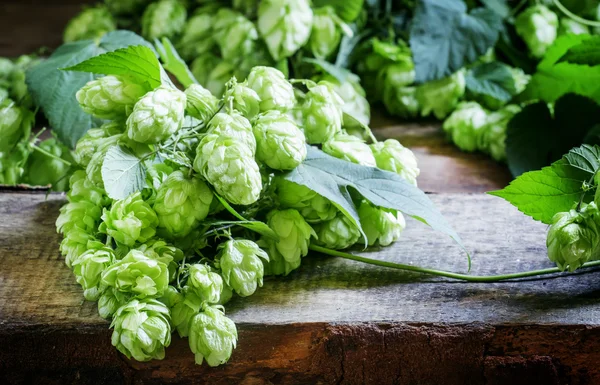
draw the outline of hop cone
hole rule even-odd
[[[211,51],[214,47],[216,43],[213,36],[213,26],[215,19],[214,11],[217,6],[207,5],[196,10],[193,16],[188,19],[183,29],[181,36],[177,45],[177,50],[181,57],[187,61],[192,60]]]
[[[302,107],[304,130],[308,144],[320,144],[325,142],[330,139],[341,130],[343,114],[342,109],[343,101],[330,87],[325,84],[321,84],[311,88],[307,94]]]
[[[69,190],[67,193],[67,197],[70,202],[79,202],[83,201],[88,202],[100,207],[106,206],[110,203],[110,199],[105,195],[105,191],[96,187],[92,182],[88,180],[85,171],[79,170],[74,172],[69,181]]]
[[[215,304],[219,302],[223,288],[223,278],[209,266],[204,264],[194,264],[189,267],[188,285],[190,290],[194,292],[201,300],[210,303]]]
[[[332,249],[345,249],[355,244],[361,236],[359,229],[345,216],[339,213],[335,218],[329,221],[316,225],[315,230],[317,235],[317,239],[316,243],[324,247]]]
[[[416,92],[416,97],[418,102],[421,107],[421,116],[427,116],[432,114],[439,119],[443,119],[451,113],[456,107],[465,92],[466,82],[464,74],[461,70],[449,77],[425,83],[417,87]]]
[[[257,24],[259,32],[265,41],[270,53],[274,60],[278,61],[293,55],[299,49],[306,44],[310,36],[313,20],[313,13],[308,0],[264,0],[260,2],[258,10],[258,19]]]
[[[159,187],[153,208],[157,215],[160,229],[164,230],[169,237],[183,237],[189,234],[208,214],[211,203],[214,195],[206,183],[195,177],[188,178],[180,171],[175,171],[167,177],[164,183]]]
[[[362,125],[369,125],[370,121],[370,108],[369,103],[366,98],[365,90],[360,86],[360,78],[352,73],[343,84],[337,79],[329,74],[320,80],[327,82],[331,86],[335,93],[340,96],[344,103],[342,107],[343,112],[353,116],[353,119],[344,114],[343,123],[343,127],[347,129],[357,128],[362,130]]]
[[[103,246],[102,248],[89,250],[75,258],[72,262],[73,271],[76,277],[77,282],[81,285],[84,290],[84,297],[90,301],[96,301],[102,293],[100,286],[102,273],[115,262],[115,257],[112,249]]]
[[[275,68],[259,66],[252,69],[247,78],[247,85],[256,92],[260,99],[260,110],[264,112],[269,110],[276,109],[284,111],[294,107],[296,100],[292,86],[285,78],[284,74]]]
[[[462,150],[471,152],[477,150],[483,130],[488,118],[488,112],[475,102],[462,102],[457,108],[446,120],[443,125],[444,131],[451,137],[453,142]]]
[[[253,157],[253,151],[245,145],[227,137],[222,138],[214,134],[209,134],[203,138],[198,147],[196,157],[194,161],[194,169],[202,175],[216,190],[219,194],[233,204],[248,205],[258,201],[262,187],[262,180],[259,168]]]
[[[124,293],[112,287],[101,286],[103,289],[98,299],[98,312],[101,317],[105,319],[109,319],[113,317],[117,310],[131,300],[131,296],[130,293]]]
[[[376,160],[370,147],[362,140],[354,136],[341,132],[323,144],[322,150],[326,153],[340,159],[365,166],[376,167]]]
[[[189,344],[190,348],[195,355],[195,362],[200,365],[205,359],[209,366],[214,367],[223,364],[228,361],[237,342],[237,330],[234,323],[224,315],[222,311],[217,308],[209,306],[204,306],[202,312],[193,317],[190,324],[189,337]]]
[[[310,223],[317,223],[330,220],[336,216],[337,210],[333,204],[327,199],[306,187],[286,180],[282,178],[276,178],[275,182],[276,188],[276,193],[283,208],[292,208],[298,210],[304,219]]]
[[[290,263],[298,260],[307,255],[311,237],[312,236],[316,237],[315,232],[298,211],[294,209],[288,209],[284,210],[273,210],[267,214],[267,222],[270,228],[274,230],[279,237],[279,241],[275,243],[275,247],[284,258]]]
[[[293,169],[303,162],[306,157],[306,141],[303,133],[297,126],[293,120],[283,113],[276,110],[272,110],[258,116],[254,123],[253,131],[257,141],[257,151],[256,156],[258,160],[264,163],[271,168],[277,170],[289,170]]]
[[[241,14],[228,8],[222,8],[216,13],[213,28],[215,32],[214,37],[220,49],[221,55],[226,61],[234,62],[241,57],[254,54],[258,33],[253,23]]]
[[[159,87],[143,96],[135,105],[131,114],[127,120],[127,136],[134,141],[141,143],[158,143],[168,138],[181,128],[183,122],[186,105],[186,97],[184,93],[176,89],[165,87]]]
[[[0,142],[0,152],[10,152],[17,143],[17,142],[23,138],[28,137],[31,130],[33,115],[26,110],[19,107],[14,103],[5,101],[0,106],[0,138],[3,138]]]
[[[75,229],[79,229],[91,235],[98,227],[98,223],[102,214],[101,208],[92,202],[84,201],[78,202],[70,202],[61,207],[59,215],[56,222],[57,230],[61,233],[66,234]]]
[[[100,127],[88,130],[85,134],[77,143],[73,156],[78,164],[83,167],[87,167],[91,161],[92,158],[95,154],[100,152],[105,153],[108,149],[110,147],[117,144],[121,136],[122,135],[110,135],[105,128]]]
[[[100,226],[99,230],[108,235],[121,244],[132,247],[137,242],[144,242],[155,236],[158,219],[154,210],[141,198],[141,193],[137,192],[129,196],[123,200],[115,201],[110,210],[105,209],[102,218],[103,222]]]
[[[117,28],[115,21],[109,11],[104,7],[97,7],[93,8],[87,8],[78,15],[69,21],[65,29],[63,36],[64,42],[71,42],[79,40],[91,39],[95,39],[103,35],[108,32],[113,31]]]
[[[98,243],[94,236],[88,232],[78,227],[72,227],[69,232],[65,233],[60,245],[61,254],[65,257],[65,264],[70,267],[71,267],[73,261],[85,252],[94,248],[94,245]]]
[[[330,5],[314,10],[314,15],[312,29],[308,44],[313,55],[317,58],[326,59],[338,49],[342,36],[342,32],[338,26],[339,22],[339,19],[335,13],[335,10]]]
[[[24,178],[29,185],[40,186],[52,185],[52,191],[65,191],[68,185],[68,178],[70,167],[65,163],[40,152],[35,151],[29,157],[26,166],[26,171]],[[53,138],[42,141],[38,147],[59,158],[69,161],[73,160],[69,149]]]
[[[139,361],[148,361],[152,359],[163,359],[165,354],[164,348],[170,346],[171,338],[171,331],[169,309],[162,303],[157,300],[153,299],[138,300],[134,299],[124,305],[117,310],[112,321],[111,326],[114,330],[112,336],[112,343],[118,350],[129,358],[133,358]]]
[[[592,202],[588,205],[583,205],[580,211],[572,210],[556,214],[549,229],[547,239],[548,255],[550,260],[556,263],[561,270],[565,270],[574,271],[587,261],[597,258],[598,252],[600,232],[598,225],[598,219],[599,213],[596,204]]]
[[[372,145],[371,146],[378,168],[388,171],[396,173],[413,185],[417,185],[417,178],[420,173],[417,163],[417,160],[412,151],[401,145],[396,139],[389,139],[384,142],[379,142]]]
[[[392,210],[388,210],[376,207],[367,201],[363,201],[360,206],[358,212],[362,227],[367,237],[369,246],[371,246],[377,243],[382,246],[387,246],[399,239],[406,225],[403,215],[399,212]]]
[[[224,98],[226,105],[230,104],[233,109],[239,111],[242,115],[248,119],[254,118],[260,111],[260,98],[256,92],[244,83],[240,83],[234,82],[226,92]]]
[[[138,298],[161,296],[167,288],[169,281],[169,276],[168,265],[161,261],[149,257],[139,250],[131,250],[123,259],[117,262],[104,271],[101,278],[103,284],[115,288],[120,291],[131,293]]]
[[[192,318],[198,314],[202,308],[203,302],[202,298],[197,295],[196,292],[189,287],[184,287],[183,294],[179,293],[177,301],[171,308],[171,319],[173,327],[176,329],[180,337],[188,337]]]
[[[532,56],[536,58],[542,58],[548,49],[554,42],[557,36],[559,20],[556,14],[547,7],[540,4],[528,8],[519,14],[515,21],[515,26],[517,33],[525,42]]]
[[[229,113],[220,113],[216,114],[209,124],[208,131],[211,134],[217,135],[221,138],[229,138],[233,140],[237,143],[245,146],[251,150],[253,154],[256,152],[256,140],[253,134],[252,126],[248,120],[236,111],[232,111]]]
[[[506,160],[506,136],[508,123],[514,115],[518,113],[521,109],[518,105],[508,105],[500,110],[490,113],[487,118],[487,122],[483,128],[480,136],[480,140],[478,145],[479,149],[488,153],[497,161],[501,162]]]
[[[222,271],[224,281],[228,285],[240,296],[245,297],[253,294],[256,290],[258,286],[262,287],[264,271],[264,266],[262,260],[268,261],[269,257],[257,244],[249,240],[243,240],[230,240],[220,245],[220,251],[217,257],[217,261],[218,265]]]
[[[218,110],[219,100],[206,89],[201,86],[196,84],[193,84],[185,90],[186,100],[186,113],[204,122],[208,122]]]
[[[417,87],[401,87],[399,88],[386,88],[383,97],[383,101],[387,109],[392,114],[404,118],[414,118],[418,116],[421,110],[421,106],[417,97]]]
[[[142,28],[142,36],[150,41],[164,37],[173,38],[183,30],[187,16],[187,11],[184,5],[177,0],[160,0],[149,5],[144,12],[141,22]]]

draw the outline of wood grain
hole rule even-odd
[[[95,304],[84,301],[80,289],[57,251],[59,237],[52,227],[63,198],[54,193],[45,200],[42,194],[5,193],[0,195],[0,383],[125,384],[184,383],[209,384],[435,384],[599,384],[600,372],[595,364],[600,357],[600,283],[598,273],[562,275],[550,279],[490,284],[466,284],[315,255],[307,256],[300,270],[286,278],[269,279],[254,296],[228,304],[228,312],[240,329],[239,346],[229,364],[215,369],[194,365],[186,340],[175,338],[164,361],[141,363],[126,360],[111,347],[108,323],[97,316]],[[550,267],[544,252],[545,226],[530,220],[502,200],[479,194],[434,194],[430,196],[460,234],[473,256],[473,274],[494,274]],[[369,256],[465,273],[467,266],[466,257],[455,244],[411,220],[401,242]]]

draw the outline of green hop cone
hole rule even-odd
[[[392,114],[404,118],[414,118],[418,116],[422,108],[416,95],[417,93],[417,87],[401,87],[397,88],[387,87],[384,91],[383,101],[387,109]]]
[[[560,23],[558,31],[558,36],[567,35],[567,34],[582,35],[590,34],[590,29],[585,25],[567,17],[560,18]]]
[[[66,191],[68,184],[68,178],[71,166],[58,159],[63,159],[68,162],[74,161],[68,148],[54,138],[43,141],[37,145],[41,149],[50,154],[54,155],[57,159],[35,150],[28,158],[24,178],[27,183],[34,186],[42,186],[51,185],[53,191]]]
[[[13,102],[9,101],[5,101],[0,106],[0,138],[3,138],[0,142],[0,152],[10,152],[20,139],[29,137],[33,121],[33,114],[25,109],[18,106]]]
[[[219,303],[223,289],[223,278],[209,266],[204,264],[193,264],[189,266],[188,273],[189,275],[187,284],[188,284],[190,290],[194,292],[201,300],[213,304]]]
[[[16,67],[12,60],[8,59],[9,58],[0,57],[0,85],[4,81],[8,80],[11,75],[16,68]]]
[[[199,313],[203,304],[202,298],[198,296],[194,290],[187,286],[183,288],[183,293],[179,293],[177,300],[171,307],[171,321],[173,326],[181,337],[188,337],[191,321],[191,319]]]
[[[91,250],[92,246],[98,243],[94,236],[88,232],[78,227],[72,227],[69,232],[65,233],[63,239],[60,244],[60,249],[61,253],[65,258],[65,264],[69,267],[71,267],[73,261],[86,251]]]
[[[8,101],[9,99],[9,94],[8,90],[0,86],[0,105],[3,105],[5,101]]]
[[[211,72],[221,63],[223,63],[222,59],[212,53],[208,52],[198,55],[192,62],[190,66],[190,70],[199,83],[209,89],[210,92],[214,95],[220,95],[222,94],[215,93],[214,90],[209,88],[208,84]],[[230,77],[224,80],[226,81],[230,79]]]
[[[195,355],[195,362],[200,365],[205,359],[209,366],[214,367],[226,363],[230,357],[237,343],[237,330],[233,321],[226,317],[220,309],[212,306],[204,306],[202,312],[193,317],[190,322],[189,339],[189,344],[190,348]]]
[[[67,193],[67,197],[70,202],[77,202],[86,201],[100,207],[106,206],[110,203],[110,199],[106,195],[104,190],[96,187],[92,182],[88,180],[85,171],[79,170],[73,173],[69,180],[69,190]]]
[[[109,75],[89,82],[76,93],[76,98],[82,108],[85,112],[101,119],[125,119],[131,112],[133,107],[140,98],[146,94],[147,90],[145,87],[131,81],[124,77]]]
[[[115,256],[111,248],[103,247],[95,250],[88,250],[73,260],[71,264],[77,281],[84,290],[84,297],[90,301],[96,301],[102,293],[100,285],[101,281],[101,276],[104,271],[115,262]]]
[[[342,107],[344,102],[326,83],[322,83],[311,88],[307,94],[302,105],[303,124],[307,142],[311,144],[320,144],[325,142],[330,139],[341,130],[343,115]]]
[[[249,20],[241,14],[228,8],[222,8],[216,13],[213,28],[215,32],[214,37],[220,49],[222,59],[232,62],[238,61],[241,57],[254,54],[256,43],[258,39],[258,33],[254,23]]]
[[[237,111],[232,111],[228,113],[217,113],[209,123],[208,128],[208,134],[218,135],[221,138],[229,138],[233,140],[237,143],[245,146],[251,150],[253,155],[256,151],[256,140],[253,133],[251,123]]]
[[[103,289],[98,299],[98,312],[101,317],[105,319],[109,319],[113,317],[117,310],[131,300],[131,296],[130,293],[125,293],[121,292],[116,289],[111,287],[101,286]]]
[[[425,83],[418,86],[416,90],[416,98],[421,107],[421,115],[424,117],[432,114],[439,119],[443,119],[453,111],[465,93],[466,82],[464,72],[459,71],[449,77]]]
[[[197,227],[202,220],[208,215],[210,206],[213,199],[213,194],[209,187],[203,181],[196,177],[186,177],[182,171],[175,171],[167,177],[158,190],[155,202],[153,208],[157,215],[160,229],[171,238],[184,237]]]
[[[343,118],[343,127],[347,129],[357,128],[362,130],[363,125],[369,126],[370,120],[370,108],[369,103],[365,97],[366,93],[360,84],[360,78],[354,74],[350,74],[347,78],[345,82],[341,83],[338,79],[330,75],[322,77],[321,80],[329,83],[332,88],[342,99],[344,103],[342,109],[345,114]]]
[[[379,142],[371,145],[372,152],[376,160],[377,167],[384,170],[396,173],[415,186],[417,185],[417,178],[420,173],[415,155],[411,150],[403,146],[396,139],[389,139],[383,142]]]
[[[161,261],[149,257],[141,251],[137,250],[131,250],[124,258],[118,261],[102,272],[101,280],[104,285],[112,287],[122,292],[131,293],[137,298],[141,298],[161,296],[167,288],[169,281],[169,276],[168,265]]]
[[[185,90],[186,100],[186,113],[204,122],[208,122],[218,110],[219,104],[219,100],[206,89],[200,85],[192,84]]]
[[[247,18],[255,19],[256,17],[260,0],[234,0],[232,5],[234,9],[244,14]]]
[[[101,151],[94,154],[86,167],[86,171],[88,179],[96,186],[100,188],[104,189],[104,183],[102,175],[102,166],[106,155],[106,151]]]
[[[166,37],[171,39],[183,31],[187,17],[187,11],[184,5],[179,0],[160,0],[149,5],[143,13],[141,22],[142,30],[142,36],[150,41]]]
[[[554,42],[557,36],[559,20],[556,14],[547,7],[543,5],[536,5],[528,8],[519,14],[515,20],[515,26],[517,34],[523,39],[529,49],[531,56],[538,58],[542,58],[548,49]]]
[[[271,67],[257,66],[252,69],[249,74],[246,81],[247,86],[254,90],[260,98],[260,110],[263,112],[274,109],[285,111],[292,108],[296,103],[293,86],[287,81],[284,74],[280,71]]]
[[[169,347],[171,340],[171,330],[169,309],[162,303],[155,299],[148,299],[140,300],[134,299],[119,308],[115,313],[111,326],[114,330],[112,336],[112,344],[122,353],[129,358],[132,357],[138,361],[148,361],[154,359],[163,359],[165,355],[165,347]]]
[[[313,55],[317,58],[325,59],[331,56],[337,49],[341,41],[342,35],[342,27],[347,27],[336,14],[334,8],[330,6],[325,6],[314,10],[314,15],[311,34],[308,44]]]
[[[310,223],[317,223],[327,221],[333,219],[337,213],[336,207],[327,199],[306,187],[286,180],[280,177],[276,177],[275,181],[276,191],[280,204],[283,208],[292,208],[298,210],[304,219]]]
[[[301,263],[301,258],[290,261],[286,260],[276,247],[276,241],[266,238],[261,238],[257,243],[262,249],[266,251],[269,257],[269,263],[265,264],[264,269],[264,275],[273,276],[281,275],[286,276],[296,269],[300,267]]]
[[[378,244],[382,246],[387,246],[398,240],[406,226],[405,220],[402,214],[394,210],[389,210],[373,206],[370,202],[363,200],[360,205],[358,212],[361,223],[368,241],[369,247]]]
[[[71,42],[79,40],[92,39],[98,38],[108,32],[116,30],[117,27],[115,21],[109,11],[105,7],[99,6],[101,7],[88,8],[69,21],[64,31],[63,38],[64,42]]]
[[[482,129],[487,122],[488,116],[488,112],[476,102],[463,102],[458,105],[456,109],[443,123],[443,129],[452,140],[461,150],[471,152],[477,150],[483,130]]]
[[[72,229],[77,228],[82,230],[90,234],[97,230],[99,221],[102,215],[100,207],[93,203],[86,201],[82,201],[78,202],[70,202],[64,205],[60,209],[60,213],[56,221],[56,224],[58,232],[65,234],[69,233]]]
[[[110,135],[105,128],[94,128],[87,131],[81,139],[77,143],[73,156],[76,162],[83,167],[87,167],[91,161],[93,156],[98,153],[106,153],[108,148],[118,143],[121,135]]]
[[[354,136],[341,132],[323,144],[322,149],[325,153],[340,159],[365,166],[372,167],[376,167],[376,160],[370,147],[362,140]]]
[[[196,10],[193,16],[188,19],[184,27],[180,38],[177,44],[177,50],[181,57],[187,61],[192,60],[212,50],[216,43],[213,36],[213,25],[215,21],[215,16],[213,13],[218,6],[207,5]]]
[[[109,211],[105,208],[102,217],[103,223],[99,226],[99,231],[110,236],[119,243],[130,247],[134,246],[136,242],[145,242],[150,239],[155,235],[157,226],[159,221],[155,212],[142,198],[139,191],[122,200],[115,201]]]
[[[168,138],[181,128],[184,118],[184,114],[186,106],[186,95],[182,92],[176,89],[168,87],[160,87],[145,94],[135,105],[132,112],[127,119],[127,136],[132,140],[141,143],[158,143]]]
[[[23,175],[25,171],[25,165],[29,156],[31,151],[27,143],[21,142],[16,145],[10,153],[0,153],[0,184],[15,185],[21,183]]]
[[[258,29],[266,44],[274,60],[278,61],[291,56],[298,50],[307,43],[310,36],[313,22],[313,13],[308,0],[264,0],[260,2],[258,10],[258,19],[257,23]]]
[[[492,158],[499,162],[506,161],[506,146],[507,126],[514,115],[520,112],[521,108],[517,105],[509,105],[499,110],[489,114],[485,125],[482,129],[478,146],[480,150],[490,154]]]
[[[142,10],[151,0],[104,0],[104,4],[111,13],[115,15],[130,15],[135,14]]]
[[[350,247],[356,243],[361,237],[361,232],[348,218],[340,213],[333,219],[315,226],[317,237],[316,243],[324,247],[331,249],[345,249]]]
[[[295,168],[305,160],[307,152],[305,136],[292,119],[285,114],[277,110],[273,110],[262,114],[257,117],[254,123],[253,131],[257,142],[257,151],[256,155],[257,159],[265,164],[269,167],[276,170],[290,170]]]
[[[252,204],[259,199],[262,188],[262,179],[258,165],[254,159],[252,150],[246,145],[228,137],[220,137],[214,134],[209,134],[203,138],[198,146],[196,157],[194,161],[194,170],[201,174],[215,189],[217,193],[233,204],[246,205]]]
[[[549,229],[547,239],[548,255],[550,260],[554,262],[562,270],[574,271],[587,261],[597,258],[598,254],[600,231],[598,224],[598,217],[599,213],[596,204],[592,202],[588,205],[583,205],[579,212],[574,209],[569,211],[556,214]]]
[[[282,256],[290,263],[298,261],[303,257],[307,255],[311,237],[316,237],[316,233],[297,210],[293,209],[286,209],[284,210],[272,210],[267,215],[267,223],[272,230],[278,235],[279,241],[275,242],[275,247]]]
[[[261,250],[255,242],[248,240],[238,239],[240,240],[230,240],[224,243],[219,246],[220,251],[216,258],[217,263],[222,272],[224,281],[228,285],[239,295],[243,297],[252,295],[256,290],[258,286],[262,287],[264,271],[263,259],[268,262],[269,258],[265,251]]]
[[[255,91],[246,85],[246,83],[238,83],[232,79],[230,86],[225,93],[224,97],[225,105],[229,106],[238,111],[247,119],[253,119],[260,111],[260,105],[261,99]]]

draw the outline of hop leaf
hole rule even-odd
[[[85,112],[101,119],[123,119],[127,117],[132,110],[136,102],[149,91],[145,87],[135,83],[125,77],[109,75],[89,82],[76,93],[76,98],[82,108]]]
[[[389,139],[388,140],[371,145],[371,148],[376,161],[377,167],[384,170],[396,173],[413,185],[417,186],[417,177],[421,174],[417,164],[417,160],[413,152],[400,144],[396,139]]]
[[[306,141],[303,133],[297,126],[293,120],[286,115],[276,110],[272,110],[258,116],[254,123],[253,131],[257,141],[257,151],[256,156],[258,160],[264,163],[271,168],[277,170],[288,170],[293,169],[299,165],[306,157]]]
[[[223,364],[228,361],[237,342],[237,330],[234,323],[222,313],[219,309],[209,306],[205,306],[202,311],[191,320],[189,334],[189,344],[190,348],[195,355],[195,362],[201,365],[205,359],[209,366],[214,367]]]
[[[274,109],[284,111],[294,107],[296,100],[292,86],[285,78],[283,73],[275,68],[259,66],[252,69],[247,78],[247,85],[256,92],[260,99],[260,110],[264,112]]]
[[[175,89],[166,87],[160,87],[143,96],[135,105],[131,114],[127,120],[127,136],[134,141],[141,143],[158,143],[168,138],[181,128],[184,118],[184,114],[186,106],[186,97],[184,93]]]
[[[172,38],[183,30],[187,16],[187,11],[184,5],[179,0],[160,0],[149,5],[144,12],[141,22],[142,28],[142,36],[148,40],[152,41],[163,37]]]
[[[252,295],[256,290],[258,286],[262,287],[264,271],[264,266],[262,260],[268,261],[269,257],[257,244],[249,240],[230,240],[220,245],[220,251],[216,258],[218,265],[222,271],[224,281],[228,285],[239,295],[243,297]]]
[[[323,144],[322,148],[324,152],[334,157],[365,166],[376,167],[376,160],[370,147],[362,140],[354,136],[343,133],[339,133]]]
[[[262,187],[262,180],[259,168],[253,157],[253,151],[246,145],[228,137],[220,137],[214,134],[209,134],[203,138],[198,146],[196,157],[194,161],[194,169],[202,175],[216,190],[222,196],[233,204],[248,205],[258,201]]]
[[[307,94],[302,106],[303,126],[308,144],[318,144],[326,142],[341,130],[342,120],[343,114],[342,109],[343,101],[330,87],[325,84],[320,84],[311,88]]]
[[[154,210],[141,198],[141,193],[137,192],[122,200],[115,201],[110,210],[105,209],[102,217],[103,223],[99,226],[99,231],[110,236],[118,242],[127,246],[132,246],[137,242],[144,242],[155,236],[158,219]]]
[[[315,229],[317,236],[316,243],[324,247],[332,249],[345,249],[355,244],[360,239],[361,235],[360,231],[345,215],[338,214],[335,218],[323,223],[315,225]]]
[[[111,326],[114,330],[112,336],[112,343],[118,350],[129,358],[133,358],[139,361],[148,361],[152,359],[163,359],[165,354],[164,349],[170,345],[171,339],[171,331],[169,309],[162,303],[154,299],[150,299],[140,300],[134,299],[121,307],[116,311]]]

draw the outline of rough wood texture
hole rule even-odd
[[[239,346],[230,363],[217,369],[195,366],[186,341],[175,338],[165,361],[141,363],[126,360],[111,347],[108,324],[97,316],[94,304],[83,301],[80,289],[57,251],[59,238],[52,227],[62,198],[58,195],[27,194],[5,193],[0,199],[0,383],[113,384],[193,383],[200,384],[600,384],[600,373],[596,364],[600,358],[600,284],[597,273],[559,276],[552,279],[490,284],[467,284],[370,266],[334,258],[309,256],[299,271],[286,278],[268,280],[255,296],[232,302],[227,310],[240,329]],[[496,274],[548,267],[544,246],[545,226],[526,218],[503,201],[484,195],[443,194],[430,196],[459,232],[473,255],[473,274]],[[431,267],[465,272],[466,258],[454,244],[411,220],[402,242],[371,256]]]

